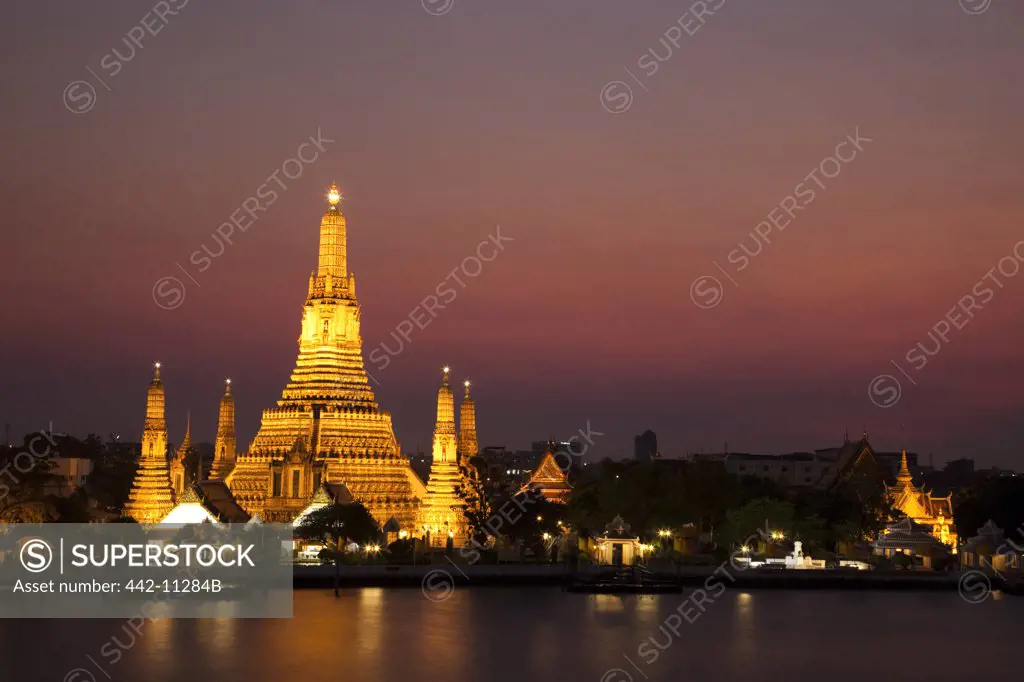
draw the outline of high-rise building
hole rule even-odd
[[[160,373],[160,363],[155,363],[153,379],[148,387],[146,415],[138,464],[129,498],[124,510],[124,514],[140,523],[159,523],[173,506],[172,488],[168,463],[168,443],[165,414],[165,395]]]
[[[657,437],[655,433],[651,430],[647,430],[634,438],[634,455],[636,460],[642,462],[649,462],[656,458],[660,457],[658,450]]]

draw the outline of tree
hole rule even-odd
[[[306,515],[294,532],[297,537],[309,540],[319,540],[334,548],[321,553],[327,558],[333,559],[335,567],[334,593],[338,598],[339,592],[341,565],[346,541],[349,540],[366,545],[380,536],[380,527],[363,505],[358,503],[342,504],[334,503],[315,510]]]
[[[455,491],[464,503],[463,512],[469,527],[470,538],[475,546],[482,546],[487,542],[490,527],[493,523],[493,512],[491,503],[482,481],[480,470],[486,467],[486,462],[480,456],[474,456],[468,463],[460,467],[462,483],[456,487]]]
[[[758,531],[782,531],[786,537],[793,538],[796,534],[795,509],[792,503],[767,497],[762,497],[751,501],[739,508],[729,511],[721,535],[726,542],[739,543]]]
[[[15,523],[39,523],[57,520],[57,513],[47,492],[47,487],[57,483],[58,479],[51,472],[53,466],[50,446],[43,447],[39,443],[41,438],[48,439],[53,437],[44,432],[27,434],[21,447],[0,447],[0,522]]]
[[[381,531],[377,522],[361,503],[344,504],[334,503],[315,510],[305,516],[295,532],[300,538],[320,540],[328,544],[333,544],[339,550],[343,549],[343,540],[364,544],[368,544],[379,538]]]
[[[85,490],[89,498],[96,501],[101,508],[108,510],[122,510],[128,499],[136,471],[139,454],[132,449],[112,440],[106,444],[86,482]]]
[[[961,538],[972,538],[988,520],[992,520],[1009,538],[1020,532],[1024,533],[1024,479],[1017,477],[989,477],[967,488],[959,496],[954,496],[956,531]],[[1014,541],[1021,542],[1019,537]]]

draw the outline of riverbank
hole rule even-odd
[[[733,587],[756,589],[770,588],[785,589],[913,590],[954,591],[960,589],[961,574],[957,572],[824,570],[737,570],[730,567],[682,567],[678,573],[653,572],[655,578],[677,582],[684,587],[700,587],[717,572],[715,580]],[[466,587],[542,586],[561,587],[572,578],[564,565],[457,565],[449,562],[414,566],[407,565],[385,566],[343,566],[339,582],[342,587],[422,587],[434,590],[444,585]],[[334,566],[295,566],[294,571],[294,587],[299,588],[332,588],[335,580]],[[1020,593],[1019,586],[1001,584],[999,580],[992,580],[993,587],[1012,593]]]

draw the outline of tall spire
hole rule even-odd
[[[218,425],[214,448],[214,459],[210,474],[210,480],[223,480],[233,470],[236,456],[235,413],[233,397],[231,393],[231,379],[225,379],[225,390],[220,402]]]
[[[443,370],[442,383],[438,391],[437,402],[437,413],[435,429],[435,448],[437,444],[438,436],[451,436],[453,441],[455,434],[454,411],[454,398],[449,383],[449,367],[445,366]],[[443,454],[447,457],[455,457],[455,447]]]
[[[336,285],[341,285],[347,276],[346,219],[339,206],[341,200],[341,196],[336,184],[332,184],[327,196],[329,206],[323,215],[320,228],[319,257],[317,277],[325,277],[330,275]]]
[[[198,471],[201,465],[192,445],[190,430],[190,410],[188,410],[187,417],[186,430],[181,443],[175,453],[170,464],[170,478],[176,501],[193,485],[199,476]]]
[[[154,363],[154,377],[148,387],[146,414],[138,464],[129,498],[124,510],[125,515],[141,523],[159,523],[172,508],[172,493],[167,454],[168,444],[165,415],[165,395],[160,373],[160,362]]]
[[[154,362],[154,377],[150,383],[147,394],[147,405],[146,418],[144,430],[161,430],[166,431],[165,410],[165,395],[160,373],[161,362]]]
[[[450,369],[443,367],[442,381],[437,394],[437,418],[433,436],[432,459],[426,494],[418,511],[419,531],[430,534],[432,546],[444,545],[451,536],[455,545],[460,546],[466,542],[466,523],[464,513],[465,504],[456,490],[464,486],[463,474],[459,467],[458,447],[454,419],[454,397],[448,381]]]
[[[912,476],[909,470],[906,450],[904,447],[902,450],[900,468],[896,478],[899,485],[908,485],[912,484]]]
[[[190,429],[190,408],[187,412],[186,429],[181,445],[179,446],[179,451],[190,449],[192,447]]]
[[[464,380],[465,392],[464,397],[460,406],[459,437],[458,449],[460,461],[466,462],[478,453],[478,445],[475,420],[475,403],[470,393],[470,380]]]
[[[314,265],[303,305],[294,368],[277,404],[262,413],[259,429],[247,449],[240,439],[235,447],[234,405],[225,387],[215,453],[221,456],[223,478],[242,508],[251,515],[277,520],[294,518],[296,498],[307,498],[320,483],[346,482],[355,500],[363,504],[382,526],[393,516],[406,529],[412,530],[416,521],[416,502],[424,496],[423,483],[412,470],[395,437],[391,415],[379,406],[367,373],[361,334],[361,309],[356,296],[355,278],[347,271],[345,218],[341,210],[342,195],[334,185],[314,211],[320,210],[318,263]],[[376,362],[375,352],[368,357]]]

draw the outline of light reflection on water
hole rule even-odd
[[[1024,599],[1008,598],[968,605],[954,593],[783,591],[726,591],[691,623],[683,622],[674,635],[660,628],[682,603],[686,595],[626,596],[569,594],[549,589],[459,589],[440,604],[427,600],[418,589],[346,589],[337,601],[329,590],[296,592],[294,620],[160,620],[146,624],[136,638],[122,621],[0,621],[0,681],[65,680],[70,670],[81,668],[98,680],[191,681],[200,674],[216,682],[288,682],[441,680],[463,682],[541,679],[600,681],[610,668],[619,668],[618,682],[677,679],[726,681],[790,677],[795,674],[853,682],[876,677],[879,670],[902,670],[912,656],[915,679],[960,681],[1004,670],[1024,613]],[[654,636],[660,644],[656,661],[638,654],[638,647]],[[72,682],[93,682],[82,674]]]

